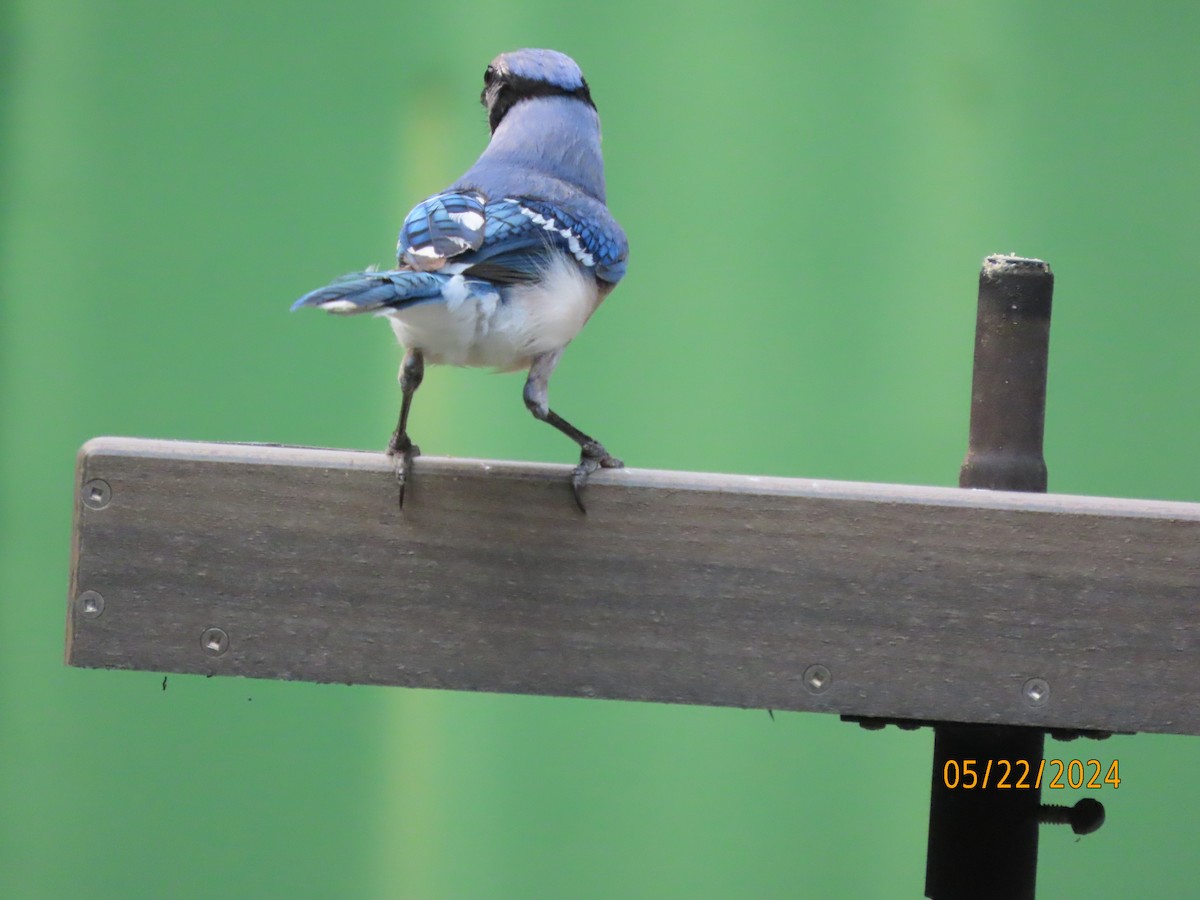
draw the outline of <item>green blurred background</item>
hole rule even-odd
[[[286,313],[293,298],[343,272],[391,258],[397,228],[411,204],[453,180],[483,148],[487,120],[476,102],[483,68],[496,52],[528,45],[564,49],[583,65],[604,120],[611,205],[633,242],[631,273],[569,351],[552,384],[553,404],[634,466],[952,485],[965,448],[977,265],[988,251],[1044,256],[1058,275],[1045,441],[1053,491],[1200,500],[1196,278],[1200,5],[982,3],[677,4],[156,3],[16,0],[0,7],[0,291],[0,895],[13,898],[300,897],[508,898],[913,897],[922,894],[931,733],[867,733],[828,716],[431,692],[170,676],[65,669],[62,654],[75,450],[95,434],[382,448],[395,419],[397,349],[383,323]],[[1043,829],[1039,881],[1043,897],[1195,897],[1199,739],[1146,735],[1047,748],[1051,755],[1120,758],[1122,787],[1103,791],[1110,822],[1094,837]],[[572,446],[523,410],[520,377],[433,369],[414,406],[413,433],[427,453],[571,462]]]

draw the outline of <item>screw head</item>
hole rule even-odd
[[[88,590],[79,594],[77,598],[77,609],[83,615],[90,618],[94,618],[98,617],[103,613],[105,606],[105,602],[103,596],[97,592],[92,590]]]
[[[1038,677],[1027,679],[1023,686],[1022,692],[1027,704],[1036,707],[1044,706],[1048,702],[1050,695],[1050,685],[1045,679]]]
[[[802,676],[805,689],[810,693],[817,694],[824,692],[831,682],[831,672],[825,665],[815,664],[807,667]]]
[[[1084,835],[1096,832],[1105,823],[1105,809],[1102,803],[1092,798],[1082,798],[1071,808],[1070,823],[1073,833],[1077,835]]]
[[[217,627],[209,627],[201,635],[201,646],[205,653],[212,656],[218,656],[224,654],[229,646],[229,637],[225,631]]]
[[[105,480],[97,478],[88,481],[83,484],[81,493],[84,505],[91,509],[98,510],[105,508],[111,500],[111,487]]]

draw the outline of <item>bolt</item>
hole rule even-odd
[[[1028,705],[1038,707],[1045,705],[1048,702],[1050,694],[1050,685],[1045,679],[1035,677],[1028,680],[1024,683],[1022,691]]]
[[[1083,835],[1095,832],[1105,823],[1105,811],[1102,803],[1092,798],[1083,798],[1071,807],[1048,804],[1041,804],[1038,814],[1038,821],[1043,824],[1069,824],[1076,835]]]
[[[101,594],[92,590],[82,592],[78,597],[77,602],[79,611],[85,616],[92,618],[98,617],[103,613],[105,606],[105,601]]]
[[[91,509],[98,510],[105,508],[111,500],[111,487],[105,480],[96,478],[85,482],[82,488],[82,499],[84,504]]]
[[[818,694],[826,690],[831,682],[831,672],[825,665],[815,664],[808,667],[803,674],[803,682],[806,690],[811,693]]]
[[[216,627],[210,627],[205,630],[201,636],[201,646],[206,653],[213,656],[219,656],[226,652],[229,646],[229,638],[226,632],[220,628]]]

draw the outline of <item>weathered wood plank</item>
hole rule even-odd
[[[581,516],[570,499],[564,466],[420,458],[403,512],[397,510],[390,464],[381,453],[100,438],[80,450],[66,661],[81,666],[835,712],[863,716],[1036,725],[1058,728],[1200,733],[1200,504],[637,470],[602,471],[588,489],[589,515]],[[206,649],[201,636],[214,627],[228,636],[222,653]],[[1023,689],[1032,678],[1046,681],[1049,697],[1033,704]],[[809,683],[805,672],[829,672],[822,684]]]

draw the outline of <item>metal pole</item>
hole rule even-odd
[[[984,260],[980,275],[968,454],[960,472],[960,487],[1044,493],[1047,489],[1047,472],[1043,454],[1044,417],[1053,277],[1049,265],[1040,260],[991,255]]]
[[[1043,454],[1044,413],[1053,276],[1045,261],[1008,256],[988,256],[980,272],[969,447],[960,475],[960,487],[1045,492],[1048,479]],[[967,760],[979,779],[996,760],[1027,760],[1035,769],[1043,755],[1044,731],[1034,728],[964,724],[935,725],[925,896],[937,900],[988,898],[1031,900],[1035,895],[1040,794],[1036,789],[996,789],[994,780],[988,787],[964,788]],[[947,765],[957,781],[957,787],[947,787]]]

